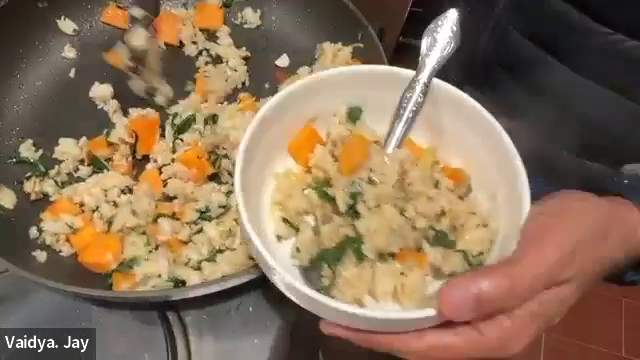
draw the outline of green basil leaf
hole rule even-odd
[[[174,138],[176,138],[184,134],[189,131],[196,121],[196,117],[195,114],[191,114],[183,118],[179,124],[175,125],[173,133]]]
[[[44,165],[40,161],[39,159],[32,159],[21,157],[17,157],[11,159],[6,162],[9,164],[22,164],[31,165],[32,169],[31,173],[36,176],[45,176],[48,172]]]
[[[90,155],[90,159],[89,160],[91,165],[95,172],[102,172],[109,171],[110,169],[109,165],[102,159],[96,156],[92,155]]]
[[[363,109],[361,107],[357,106],[352,106],[348,108],[347,113],[347,118],[349,122],[355,125],[361,118],[363,113]]]
[[[430,230],[434,233],[431,236],[427,235],[426,240],[428,244],[435,247],[439,247],[452,250],[456,249],[457,244],[455,240],[453,240],[447,232],[443,230],[438,229],[434,227],[430,227]]]

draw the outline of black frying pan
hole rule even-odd
[[[64,258],[50,251],[46,264],[38,263],[30,253],[39,246],[27,236],[28,227],[38,223],[38,217],[47,202],[30,203],[18,190],[26,168],[5,163],[14,154],[23,138],[32,138],[38,146],[50,152],[60,137],[76,137],[97,135],[110,124],[107,117],[87,96],[93,81],[112,83],[122,107],[149,107],[149,103],[133,95],[126,83],[125,75],[108,66],[100,55],[122,37],[123,32],[102,24],[99,20],[101,10],[107,4],[107,0],[47,0],[47,7],[40,7],[35,0],[9,0],[0,10],[3,55],[0,59],[0,145],[0,183],[11,186],[20,196],[16,209],[0,217],[0,256],[18,273],[49,286],[81,295],[118,300],[169,300],[196,296],[219,291],[254,278],[260,271],[254,268],[237,275],[195,286],[161,291],[117,293],[109,290],[105,277],[89,272],[77,263],[74,256]],[[346,0],[246,0],[235,4],[227,13],[227,19],[237,46],[246,46],[252,54],[249,63],[252,94],[260,97],[273,94],[277,83],[273,61],[285,52],[291,57],[291,69],[313,62],[316,44],[326,41],[349,43],[361,42],[365,47],[356,50],[356,57],[366,63],[387,63],[382,48],[375,34],[361,14]],[[188,79],[192,79],[195,69],[191,59],[184,57],[180,50],[172,49],[164,53],[164,70],[179,99],[187,94],[178,92]],[[263,25],[259,29],[247,30],[233,24],[229,19],[246,6],[261,9]],[[62,33],[54,21],[62,15],[74,20],[81,29],[79,36],[71,37]],[[78,59],[71,61],[63,59],[59,54],[68,41],[79,51]],[[143,0],[143,8],[154,12],[154,1]],[[73,80],[67,75],[72,67],[76,67],[76,76]],[[172,0],[173,4],[189,2]]]

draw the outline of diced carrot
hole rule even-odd
[[[127,9],[118,4],[111,2],[103,11],[101,17],[101,21],[106,24],[118,28],[125,30],[129,28],[129,15]]]
[[[88,141],[88,148],[90,152],[94,155],[98,157],[103,158],[109,157],[113,153],[113,149],[108,145],[107,139],[105,135],[101,135]]]
[[[369,149],[371,141],[363,135],[355,133],[344,144],[338,160],[340,172],[344,175],[349,176],[357,172],[364,163],[368,160],[370,149]]]
[[[157,238],[159,235],[159,227],[157,223],[152,223],[154,224],[150,224],[146,227],[146,231],[147,235],[153,238]]]
[[[238,94],[238,104],[241,111],[248,112],[256,112],[258,111],[258,107],[254,97],[250,94],[245,92]]]
[[[130,119],[128,125],[130,130],[134,132],[137,137],[136,148],[136,154],[139,156],[150,155],[155,145],[160,134],[160,118],[158,114],[141,114]]]
[[[61,197],[54,202],[45,210],[45,214],[54,218],[58,218],[62,214],[73,216],[77,216],[82,214],[82,209],[67,198]]]
[[[114,272],[111,277],[112,281],[112,291],[130,291],[135,289],[136,282],[136,278],[135,274],[126,272]]]
[[[93,240],[80,250],[78,254],[78,260],[83,266],[92,271],[98,273],[107,273],[111,271],[119,264],[122,257],[122,240],[117,234],[106,234],[100,233],[95,236]]]
[[[428,258],[426,254],[422,252],[405,250],[402,250],[395,255],[394,259],[399,262],[406,265],[412,264],[417,265],[422,268],[426,268],[428,264]]]
[[[123,175],[127,176],[131,176],[133,173],[133,161],[130,159],[120,159],[112,162],[111,166],[112,170],[113,170]]]
[[[195,9],[194,23],[197,28],[204,30],[216,30],[224,25],[224,9],[220,6],[203,2],[196,4]]]
[[[80,214],[80,219],[84,227],[85,226],[91,224],[93,224],[93,219],[91,214],[86,212],[81,215]]]
[[[169,11],[161,11],[157,18],[155,19],[154,24],[156,32],[156,36],[158,41],[167,44],[178,46],[180,45],[180,33],[182,22],[180,18],[176,13]]]
[[[454,183],[454,185],[458,186],[467,184],[470,181],[469,176],[462,168],[452,167],[445,165],[442,166],[442,171],[446,177]]]
[[[434,147],[426,147],[422,153],[422,155],[419,161],[420,165],[429,168],[431,168],[433,165],[437,160],[437,149]]]
[[[126,60],[122,53],[116,48],[115,48],[103,53],[103,58],[107,63],[116,68],[122,71],[126,71],[127,67]]]
[[[356,59],[353,59],[349,61],[349,64],[352,65],[361,65],[362,63],[362,62]]]
[[[193,177],[193,181],[198,184],[204,183],[208,176],[214,173],[215,169],[208,159],[206,149],[201,145],[196,145],[191,147],[186,151],[180,154],[176,158],[177,161],[188,169],[192,171]]]
[[[98,232],[93,224],[87,224],[74,234],[70,235],[69,238],[70,243],[77,253],[79,252],[95,239],[98,234]]]
[[[163,184],[159,170],[156,168],[151,167],[144,170],[140,176],[139,181],[140,183],[144,183],[149,185],[156,195],[161,195],[163,190]]]
[[[195,79],[195,86],[194,91],[201,99],[205,100],[207,96],[208,92],[208,76],[204,73],[200,72],[196,74]]]
[[[170,238],[167,242],[169,249],[172,253],[177,254],[183,249],[185,245],[183,242],[176,238]]]
[[[307,123],[303,128],[301,128],[288,145],[288,152],[294,161],[301,167],[308,168],[311,157],[317,145],[324,145],[325,141],[315,128],[311,123]]]
[[[417,144],[414,140],[409,137],[407,137],[404,142],[404,146],[406,150],[410,152],[415,160],[420,160],[424,154],[425,150],[426,149]]]

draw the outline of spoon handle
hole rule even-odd
[[[431,23],[424,32],[422,37],[419,63],[415,74],[405,89],[398,103],[391,126],[385,137],[384,149],[387,154],[402,146],[404,139],[408,135],[424,105],[431,82],[437,72],[450,57],[457,48],[460,40],[459,25],[459,12],[455,9],[450,9]]]
[[[412,128],[424,104],[429,87],[431,82],[431,78],[421,78],[416,75],[412,79],[404,91],[400,99],[393,118],[394,120],[392,126],[388,132],[384,141],[385,147],[385,152],[389,154],[402,146],[404,140]]]

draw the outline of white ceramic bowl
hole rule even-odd
[[[364,110],[363,120],[383,135],[386,131],[399,97],[413,75],[413,71],[388,66],[358,65],[324,71],[297,82],[276,95],[259,111],[249,128],[240,146],[235,169],[235,188],[241,219],[249,239],[252,253],[267,276],[285,295],[304,308],[323,318],[349,327],[372,331],[399,332],[429,327],[440,322],[434,308],[411,311],[386,311],[365,309],[343,303],[315,291],[306,284],[299,269],[293,263],[290,256],[291,246],[277,242],[273,233],[269,207],[274,173],[294,164],[287,154],[287,143],[310,118],[317,116],[321,119],[347,105],[360,105]],[[499,234],[488,260],[491,264],[511,254],[519,238],[519,231],[530,206],[530,194],[526,172],[520,157],[509,137],[493,116],[471,98],[453,86],[436,79],[432,83],[426,104],[411,134],[417,142],[436,146],[440,156],[453,165],[460,165],[470,173],[475,193],[483,194],[490,214],[498,226]]]

